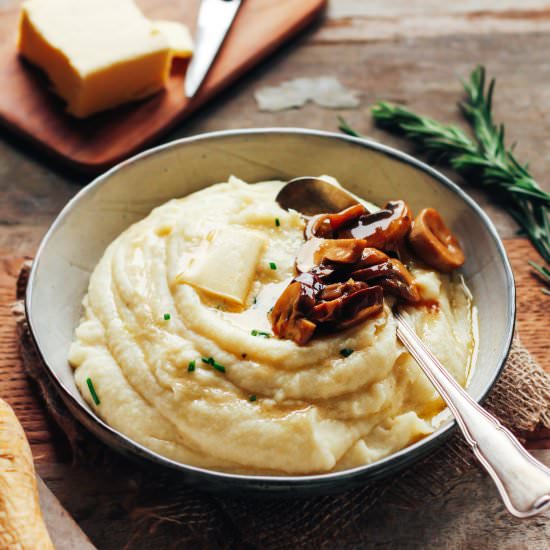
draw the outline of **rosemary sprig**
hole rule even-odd
[[[474,138],[469,137],[464,131],[454,125],[445,125],[433,119],[418,115],[402,107],[385,102],[379,102],[371,108],[375,123],[380,127],[407,138],[432,161],[449,165],[471,183],[483,188],[503,204],[546,262],[550,264],[550,195],[540,188],[528,170],[527,165],[523,165],[514,157],[513,146],[508,148],[505,143],[504,126],[495,124],[492,117],[492,104],[495,82],[493,78],[486,87],[486,76],[484,67],[477,67],[471,74],[469,80],[463,83],[466,94],[465,100],[459,103],[459,108],[473,130]],[[340,128],[343,132],[359,137],[363,137],[347,124],[345,120],[340,119]],[[535,264],[537,271],[548,270]]]
[[[534,270],[536,274],[541,280],[544,283],[550,288],[550,269],[546,268],[547,267],[537,265],[535,262],[529,261],[529,263]],[[550,290],[546,289],[542,289],[542,292],[550,296]]]

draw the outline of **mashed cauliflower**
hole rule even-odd
[[[232,177],[228,182],[215,185],[181,199],[170,200],[122,233],[107,249],[92,274],[80,322],[69,355],[82,396],[105,422],[147,448],[181,463],[228,472],[282,475],[318,474],[370,463],[403,448],[435,430],[435,417],[445,406],[436,391],[396,338],[396,325],[388,303],[382,314],[348,330],[316,338],[303,347],[272,336],[267,313],[294,273],[294,257],[304,241],[301,215],[280,209],[274,199],[283,182],[266,182],[250,185]],[[406,306],[402,308],[420,336],[461,385],[465,386],[474,348],[472,306],[468,291],[460,280],[420,267],[412,267],[424,300],[439,302],[439,308]],[[212,235],[237,235],[243,230],[254,262],[234,262],[239,239],[219,247],[215,257],[208,258],[210,287],[240,281],[240,299],[201,288],[200,281],[187,284],[185,275]],[[100,401],[96,405],[86,381],[90,379]]]

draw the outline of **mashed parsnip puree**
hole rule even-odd
[[[166,203],[152,211],[149,216],[127,229],[108,247],[91,276],[82,319],[75,334],[69,357],[80,392],[97,414],[112,427],[155,452],[185,464],[230,472],[283,475],[316,474],[367,464],[399,450],[433,431],[444,405],[434,388],[396,338],[396,326],[388,300],[379,314],[352,328],[316,337],[303,346],[274,336],[267,314],[294,274],[295,255],[304,242],[304,222],[298,213],[282,210],[274,199],[283,182],[266,182],[250,185],[232,176],[229,181]],[[419,335],[461,385],[465,386],[474,350],[473,311],[470,296],[460,278],[409,264],[423,300],[440,306],[401,306]]]

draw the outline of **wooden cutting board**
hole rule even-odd
[[[12,1],[0,2],[0,45],[0,122],[17,134],[31,141],[46,153],[83,172],[98,173],[150,144],[162,134],[184,119],[211,98],[229,86],[241,75],[312,21],[324,8],[327,0],[243,0],[242,6],[215,62],[202,87],[191,101],[184,97],[183,84],[187,63],[179,61],[174,64],[167,89],[143,101],[104,112],[85,120],[78,120],[64,113],[62,101],[49,91],[47,80],[42,73],[19,58],[16,52],[16,40],[20,1]],[[137,0],[145,15],[153,19],[170,19],[182,21],[194,32],[200,0]]]

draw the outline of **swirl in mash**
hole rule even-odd
[[[267,182],[249,185],[233,177],[227,183],[215,185],[184,198],[169,201],[123,232],[107,249],[92,275],[82,317],[69,356],[80,392],[97,414],[114,428],[157,453],[186,464],[232,472],[281,475],[322,473],[369,463],[397,451],[435,430],[435,416],[444,408],[440,397],[396,338],[395,322],[388,305],[381,315],[351,329],[313,339],[306,347],[261,334],[272,332],[266,315],[294,273],[294,257],[304,241],[301,215],[280,209],[274,199],[283,182]],[[463,283],[431,270],[411,266],[424,300],[439,301],[439,308],[404,307],[418,334],[460,383],[465,385],[474,345],[471,301]],[[208,285],[241,285],[249,277],[243,305],[200,288],[200,281],[187,285],[186,272],[190,281],[198,257],[208,265]],[[214,235],[223,236],[215,256],[204,259],[205,245]],[[96,406],[87,386],[90,377],[101,402]],[[201,359],[210,357],[226,369],[223,373]],[[354,352],[345,358],[340,351],[347,348]],[[254,262],[245,257],[249,248]],[[223,235],[234,235],[224,243]]]

